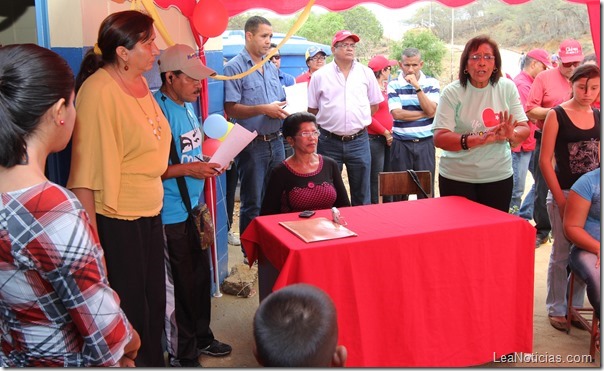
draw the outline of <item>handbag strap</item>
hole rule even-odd
[[[407,169],[406,171],[407,171],[416,185],[420,190],[422,193],[424,197],[429,198],[429,197],[423,188],[415,171],[411,169]]]
[[[185,179],[181,176],[175,178],[184,204],[188,212],[190,213],[192,212],[192,208],[190,200],[188,196],[188,190]],[[180,163],[176,149],[174,138],[172,136],[170,151],[170,159],[173,165]]]

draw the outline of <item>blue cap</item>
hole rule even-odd
[[[319,53],[323,53],[326,57],[326,53],[320,48],[316,46],[312,46],[307,49],[305,54],[306,60],[307,61],[311,58],[318,54]]]

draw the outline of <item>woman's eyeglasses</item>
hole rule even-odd
[[[280,60],[281,56],[279,55],[275,55],[271,57],[271,60]]]
[[[304,131],[295,136],[300,136],[306,138],[315,137],[313,138],[318,138],[320,134],[318,131]]]
[[[323,61],[327,58],[326,57],[322,55],[317,55],[319,56],[315,56],[311,58],[310,59],[310,60],[315,61]]]
[[[482,55],[477,54],[469,56],[469,60],[472,61],[478,61],[481,59],[482,59],[486,61],[493,61],[495,60],[495,56],[493,55]]]

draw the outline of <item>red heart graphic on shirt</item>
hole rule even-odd
[[[494,112],[491,108],[487,108],[483,110],[482,116],[483,122],[486,127],[493,127],[499,124],[499,115]]]

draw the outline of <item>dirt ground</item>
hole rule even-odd
[[[589,346],[590,338],[588,332],[573,327],[569,334],[554,329],[549,323],[545,306],[547,269],[551,248],[551,243],[547,243],[535,250],[534,303],[534,328],[533,355],[540,357],[545,362],[535,363],[518,362],[514,363],[501,363],[491,362],[478,366],[482,368],[508,367],[601,367],[601,355],[597,352],[595,362],[584,362],[589,353]],[[232,368],[259,367],[252,353],[253,341],[252,326],[253,316],[259,304],[258,295],[248,298],[241,298],[223,293],[223,297],[212,299],[213,308],[211,327],[217,339],[232,345],[233,351],[229,356],[221,358],[202,356],[200,360],[204,367],[228,367]],[[229,245],[229,269],[236,264],[242,264],[243,257],[239,246]],[[236,202],[235,209],[233,232],[238,230],[239,208],[240,203]],[[529,175],[527,179],[526,190],[530,189],[532,182]],[[561,356],[561,362],[547,362],[559,358],[555,356]],[[438,185],[435,185],[435,196],[438,196]],[[258,290],[257,281],[254,288]],[[345,184],[347,178],[344,172]]]

